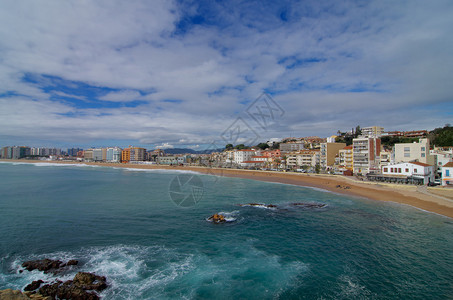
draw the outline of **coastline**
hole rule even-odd
[[[48,163],[71,164],[81,164],[120,168],[184,170],[193,171],[203,174],[242,178],[263,181],[296,185],[301,186],[318,188],[337,193],[381,201],[388,201],[412,206],[426,211],[453,218],[453,189],[442,189],[444,196],[440,196],[414,186],[365,182],[361,182],[341,175],[334,175],[293,173],[253,170],[225,169],[190,166],[173,166],[119,163],[78,162],[60,161],[18,160],[0,160],[0,161],[12,163]]]

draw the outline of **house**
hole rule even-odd
[[[449,162],[442,167],[442,186],[453,186],[453,162]]]
[[[370,180],[403,183],[423,184],[427,184],[434,181],[435,176],[434,167],[430,165],[418,162],[407,162],[405,163],[392,164],[385,166],[381,166],[382,170],[381,174],[372,174],[368,176]]]

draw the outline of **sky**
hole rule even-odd
[[[453,0],[418,1],[336,1],[197,1],[145,0],[120,1],[1,0],[0,5],[0,146],[25,145],[37,147],[68,147],[141,146],[147,148],[191,148],[200,150],[240,143],[252,144],[276,138],[314,136],[326,137],[356,126],[381,126],[388,130],[431,130],[453,121]]]

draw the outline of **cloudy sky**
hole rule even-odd
[[[191,1],[147,0],[119,1],[1,0],[0,5],[0,146],[18,145],[72,147],[141,145],[149,149],[156,147],[184,147],[203,148],[212,143],[223,147],[230,138],[237,142],[244,141],[239,135],[253,135],[258,142],[277,137],[318,135],[324,137],[358,126],[379,125],[391,130],[431,129],[453,122],[453,2],[449,0],[417,1]]]

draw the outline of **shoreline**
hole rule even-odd
[[[69,164],[80,164],[119,168],[183,170],[197,172],[201,174],[250,179],[261,181],[296,185],[298,186],[319,188],[325,190],[336,193],[380,201],[386,201],[409,205],[422,210],[453,218],[453,189],[447,189],[439,188],[447,193],[446,197],[435,195],[428,191],[423,192],[416,186],[411,186],[391,184],[366,182],[362,182],[340,175],[309,174],[301,173],[292,173],[268,171],[214,168],[190,166],[171,166],[148,164],[112,163],[84,162],[58,161],[24,160],[0,160],[1,162],[18,163],[46,163]]]

